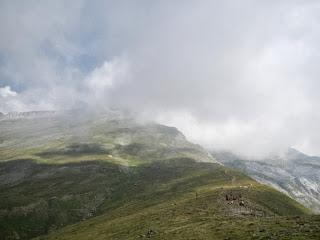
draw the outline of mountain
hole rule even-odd
[[[189,157],[201,161],[207,161],[211,162],[215,161],[211,155],[200,146],[188,142],[184,136],[174,127],[169,127],[153,123],[140,123],[129,118],[124,118],[120,113],[110,112],[103,114],[88,114],[78,111],[74,112],[58,113],[47,112],[41,113],[37,112],[16,114],[14,115],[20,117],[8,117],[0,123],[1,160],[6,160],[32,158],[31,159],[42,162],[64,162],[80,160],[84,157],[85,160],[91,160],[87,158],[98,159],[102,155],[111,155],[110,159],[115,162],[120,162],[128,164],[133,164],[135,160],[142,161],[146,161],[178,157]]]
[[[213,153],[214,156],[225,165],[242,171],[260,182],[267,184],[281,191],[317,213],[320,213],[320,157],[309,156],[298,151],[292,148],[290,148],[286,153],[281,156],[274,157],[262,160],[263,161],[245,160],[227,152]]]
[[[240,172],[221,165],[201,146],[191,143],[175,128],[152,123],[138,122],[127,115],[113,111],[101,114],[78,111],[69,111],[64,113],[44,114],[23,114],[19,117],[3,119],[0,124],[0,239],[29,239],[40,236],[38,239],[223,239],[285,239],[288,235],[294,239],[317,239],[320,232],[320,217],[312,214],[303,206],[275,189],[259,183]]]

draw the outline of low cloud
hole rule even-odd
[[[95,68],[92,72],[88,74],[84,81],[84,87],[87,87],[88,101],[90,103],[98,104],[100,105],[108,103],[108,92],[122,84],[126,84],[124,83],[130,80],[130,73],[128,62],[123,58],[117,58],[110,61],[106,61],[99,67]]]
[[[244,156],[259,157],[282,151],[291,146],[311,154],[320,154],[319,120],[320,84],[318,78],[320,71],[318,66],[320,33],[318,27],[320,20],[320,3],[316,1],[206,1],[138,1],[77,1],[65,6],[65,1],[59,1],[21,4],[17,1],[3,1],[0,5],[0,66],[0,84],[8,87],[3,91],[12,96],[1,98],[0,111],[59,109],[86,107],[98,109],[112,107],[126,108],[136,112],[141,118],[155,120],[178,127],[193,141],[214,149],[232,150]],[[13,88],[17,95],[12,95]]]
[[[4,98],[13,97],[17,95],[18,94],[14,91],[12,91],[10,86],[7,86],[0,88],[0,97]]]

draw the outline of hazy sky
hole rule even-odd
[[[2,112],[90,107],[99,109],[113,106],[132,109],[145,118],[152,119],[178,127],[190,139],[207,147],[230,150],[248,156],[261,157],[267,154],[282,151],[291,145],[307,153],[320,155],[320,66],[320,0],[264,0],[258,1],[170,0],[152,1],[148,0],[78,1],[25,1],[1,0],[0,5],[0,108]]]

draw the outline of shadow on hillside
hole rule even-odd
[[[89,143],[91,144],[72,144],[66,147],[67,148],[57,149],[53,149],[41,152],[36,154],[37,156],[44,157],[63,156],[65,155],[70,156],[77,156],[85,154],[110,154],[110,150],[104,148],[103,145],[94,143]]]

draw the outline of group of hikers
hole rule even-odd
[[[244,203],[244,199],[243,201],[241,193],[237,194],[235,194],[231,192],[231,193],[225,195],[225,199],[229,204],[233,204],[236,201],[238,201],[239,206],[243,206],[245,205]]]

